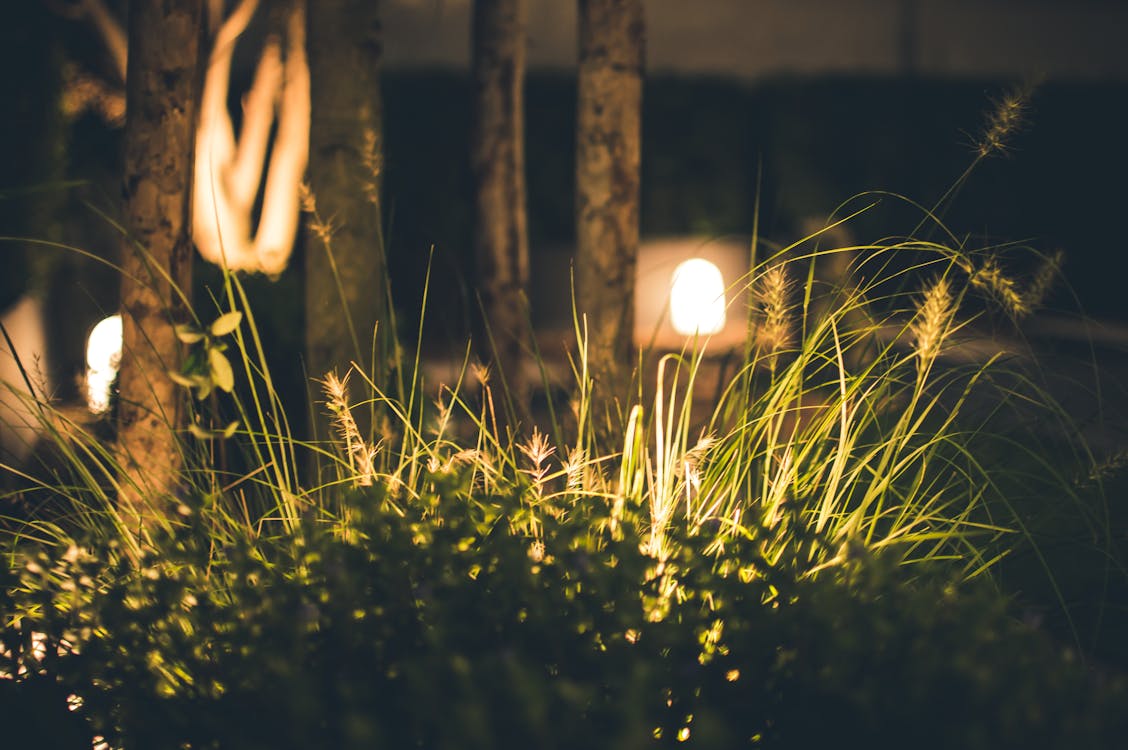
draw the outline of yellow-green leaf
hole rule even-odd
[[[208,348],[208,357],[211,379],[215,386],[224,391],[229,393],[233,390],[234,384],[234,374],[230,363],[225,355],[217,349],[213,348]]]
[[[229,438],[233,436],[239,425],[239,421],[235,419],[222,430],[223,438]]]
[[[175,334],[180,341],[186,344],[191,344],[196,343],[204,339],[205,335],[189,324],[179,324],[175,326]]]
[[[211,438],[212,434],[198,424],[192,423],[188,428],[190,433],[197,438],[202,440]]]
[[[169,378],[175,383],[183,387],[189,388],[193,388],[199,385],[196,378],[183,375],[183,374],[173,371],[168,371]]]
[[[225,314],[216,319],[210,326],[210,334],[217,337],[229,334],[237,328],[241,322],[243,315],[241,311],[234,311]]]

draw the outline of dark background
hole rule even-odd
[[[803,219],[829,217],[841,203],[864,191],[889,191],[931,206],[974,158],[974,145],[997,98],[1021,81],[1014,78],[891,74],[780,74],[750,79],[662,74],[650,75],[644,90],[642,221],[643,238],[665,235],[748,236],[758,205],[763,239],[785,245],[800,237]],[[80,364],[83,337],[97,318],[116,307],[117,276],[89,256],[115,260],[120,246],[117,172],[121,159],[121,134],[90,114],[70,122],[57,115],[61,62],[72,61],[97,73],[107,73],[97,42],[87,28],[53,18],[33,2],[11,23],[0,25],[0,60],[6,116],[0,119],[0,235],[58,242],[75,250],[8,240],[0,243],[0,308],[30,289],[45,296],[52,311],[52,371],[65,396]],[[1122,218],[1128,201],[1128,84],[1118,78],[1051,79],[1035,90],[1023,129],[1011,139],[1008,156],[989,159],[976,170],[945,216],[947,226],[972,250],[1012,240],[1045,252],[1063,249],[1069,287],[1060,287],[1051,304],[1105,318],[1128,319],[1123,287],[1127,246]],[[427,335],[461,350],[473,302],[468,148],[470,113],[466,72],[399,68],[384,74],[386,149],[385,209],[391,282],[405,338],[414,340],[428,259],[432,259]],[[573,234],[574,75],[533,70],[527,80],[527,156],[530,236],[534,277],[549,253],[567,253]],[[258,321],[280,361],[292,363],[302,350],[301,253],[299,246],[293,268],[276,282],[250,278]],[[887,199],[851,225],[854,239],[860,242],[909,233],[921,218],[899,201]],[[217,272],[199,262],[199,299],[206,301]],[[241,70],[247,75],[255,53],[248,43]],[[300,383],[300,368],[286,367]]]

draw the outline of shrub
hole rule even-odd
[[[1008,615],[999,597],[985,588],[916,577],[860,550],[849,562],[818,578],[803,575],[804,541],[769,563],[755,552],[757,544],[733,542],[721,554],[706,555],[700,538],[681,535],[665,564],[641,552],[644,536],[628,517],[612,536],[602,502],[594,499],[562,523],[546,518],[538,541],[507,523],[517,498],[499,495],[475,504],[433,493],[397,511],[372,489],[348,497],[354,523],[346,540],[335,527],[307,514],[296,533],[214,552],[190,521],[132,570],[125,561],[113,566],[75,546],[62,556],[33,558],[18,575],[5,571],[3,610],[7,673],[5,706],[21,711],[4,722],[5,732],[28,731],[41,746],[65,746],[81,729],[121,748],[234,747],[624,748],[673,744],[689,738],[696,747],[808,747],[823,741],[878,747],[1110,747],[1125,728],[1123,681],[1095,681],[1078,661]],[[41,658],[34,657],[32,633],[42,634]],[[68,713],[66,696],[79,696],[82,706]],[[31,728],[28,716],[54,717]]]

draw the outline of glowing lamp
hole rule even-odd
[[[725,284],[722,274],[716,265],[702,258],[692,258],[678,265],[672,275],[670,285],[670,323],[680,335],[711,335],[723,330],[726,320]]]
[[[115,314],[100,321],[93,329],[88,337],[86,353],[87,363],[86,379],[87,401],[88,408],[95,413],[104,413],[109,407],[110,390],[119,368],[122,346],[122,323],[120,315]]]

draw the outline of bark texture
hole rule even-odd
[[[121,363],[118,450],[124,475],[118,504],[125,520],[135,532],[160,521],[174,503],[183,459],[175,432],[184,425],[186,410],[182,391],[167,377],[167,371],[179,369],[181,352],[173,326],[187,317],[181,294],[190,294],[192,251],[189,206],[194,149],[194,131],[198,108],[203,7],[200,0],[153,0],[130,3],[123,201],[128,237],[123,253],[122,309],[123,321],[123,351]]]
[[[576,172],[576,219],[577,249],[575,275],[578,312],[587,316],[589,364],[595,381],[593,393],[597,423],[614,433],[620,424],[614,402],[627,396],[633,356],[634,300],[639,231],[639,189],[642,77],[644,61],[644,28],[642,0],[579,0],[579,64]]]
[[[480,296],[485,325],[478,335],[479,353],[501,370],[508,388],[518,404],[525,405],[529,387],[523,375],[524,349],[522,343],[528,327],[526,297],[529,273],[524,146],[524,94],[527,0],[477,0],[474,5],[472,51],[474,117],[471,154],[475,186],[475,249],[478,292]]]
[[[343,375],[352,361],[371,367],[374,329],[386,306],[384,250],[382,244],[380,206],[382,135],[379,71],[382,49],[379,3],[374,0],[319,0],[309,6],[308,29],[312,111],[309,178],[317,210],[306,243],[305,275],[306,291],[306,365],[309,376],[320,379],[332,369]],[[379,384],[389,367],[387,342],[390,333],[382,322],[373,375]],[[326,439],[328,419],[319,414],[313,429],[317,438]]]

